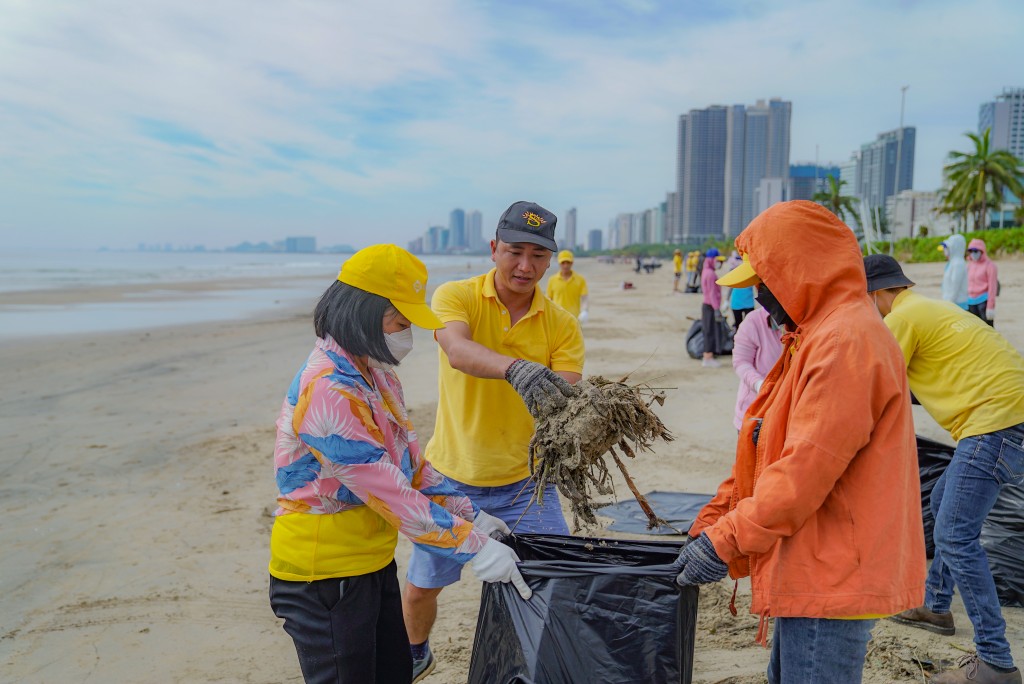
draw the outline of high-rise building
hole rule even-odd
[[[708,237],[721,235],[724,209],[724,182],[727,136],[727,107],[715,105],[701,110],[692,110],[687,114],[680,116],[677,168],[678,226],[675,232],[675,242],[698,242]]]
[[[844,183],[842,187],[846,194],[856,196],[857,188],[857,170],[859,158],[859,152],[853,152],[850,158],[847,162],[840,164],[838,179]]]
[[[824,166],[808,163],[791,164],[789,168],[789,176],[792,181],[791,199],[812,200],[815,193],[826,190],[828,186],[828,175],[834,176],[838,181],[841,176],[841,170],[839,166],[830,165]],[[844,194],[852,194],[852,186],[844,188]]]
[[[616,219],[616,226],[614,248],[621,248],[629,245],[633,243],[633,215],[630,213],[620,213]]]
[[[577,227],[577,209],[574,207],[568,210],[563,217],[563,221],[565,229],[564,237],[562,241],[558,246],[562,249],[566,249],[571,251],[576,249],[578,244],[576,235]]]
[[[424,237],[420,236],[408,242],[408,250],[410,253],[418,255],[423,253],[424,241]]]
[[[978,134],[982,134],[985,129],[991,129],[990,138],[990,149],[1007,149],[1020,159],[1024,159],[1024,88],[1004,88],[1003,94],[997,95],[995,101],[983,103],[979,110]]]
[[[901,136],[900,129],[881,133],[875,141],[862,145],[858,162],[855,194],[866,202],[869,208],[885,208],[887,198],[903,190],[912,189],[916,131],[915,127],[903,127]],[[897,157],[899,161],[899,167],[897,171]]]
[[[465,215],[466,237],[466,247],[472,251],[483,251],[486,247],[482,231],[482,215],[480,211],[476,210],[472,210]]]
[[[755,216],[777,203],[793,200],[793,178],[764,177],[760,181],[754,192],[754,208]]]
[[[602,251],[602,232],[598,229],[592,229],[588,233],[587,251],[592,252]]]
[[[678,243],[696,243],[707,237],[733,236],[739,233],[757,213],[755,193],[762,178],[786,178],[789,168],[791,103],[774,97],[767,102],[760,100],[754,105],[713,106],[680,116],[678,127],[676,195],[674,205],[666,209],[671,218],[666,229],[668,240]]]
[[[425,234],[423,248],[425,254],[436,254],[441,252],[441,234],[444,228],[440,226],[430,226]]]
[[[448,247],[453,250],[465,249],[467,247],[466,242],[466,213],[461,209],[452,209],[452,213],[448,215]]]

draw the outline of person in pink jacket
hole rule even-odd
[[[757,395],[766,376],[778,360],[783,348],[781,338],[783,331],[769,316],[765,309],[759,308],[743,318],[734,339],[732,362],[735,371],[740,380],[735,409],[734,425],[737,430],[741,430],[744,414]]]
[[[981,318],[994,327],[994,322],[998,289],[997,266],[988,256],[985,242],[980,239],[972,239],[968,246],[968,310]]]
[[[718,337],[718,321],[721,316],[721,288],[716,282],[717,277],[716,270],[721,263],[718,259],[719,251],[713,247],[706,252],[701,277],[702,301],[702,328],[704,340],[702,366],[708,368],[716,368],[721,365],[714,357],[720,345]]]

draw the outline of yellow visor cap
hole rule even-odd
[[[574,261],[574,256],[572,252],[568,250],[563,250],[558,253],[558,263],[562,263],[567,261],[571,263]]]
[[[443,324],[426,303],[427,269],[419,259],[406,250],[391,244],[381,244],[368,247],[357,252],[344,262],[338,276],[340,282],[388,299],[394,307],[412,323],[422,328],[433,330],[443,328]]]
[[[761,282],[760,278],[754,270],[750,263],[748,255],[744,254],[742,258],[742,263],[734,269],[717,280],[717,284],[725,287],[740,288],[749,287],[757,284]]]
[[[942,243],[938,246],[937,251],[942,252],[947,248],[947,247],[946,243]]]

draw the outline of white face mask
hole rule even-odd
[[[398,332],[392,333],[385,333],[385,340],[388,350],[396,360],[400,362],[403,359],[410,353],[413,347],[413,335],[411,327]],[[370,356],[368,359],[368,366],[388,370],[392,369],[393,365],[377,360]]]

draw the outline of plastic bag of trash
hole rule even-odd
[[[1001,489],[996,502],[983,524],[980,537],[981,544],[986,553],[1000,604],[1004,606],[1024,607],[1024,485],[1006,485]],[[917,441],[922,497],[922,509],[927,556],[931,558],[934,554],[934,519],[930,509],[931,494],[937,481],[952,460],[955,448],[918,436]]]
[[[534,593],[529,601],[522,600],[511,584],[484,584],[468,680],[470,684],[643,682],[647,684],[678,684],[691,682],[698,593],[697,587],[677,587],[670,565],[676,558],[682,543],[588,538],[551,535],[516,535],[506,540],[524,562],[519,567]]]

